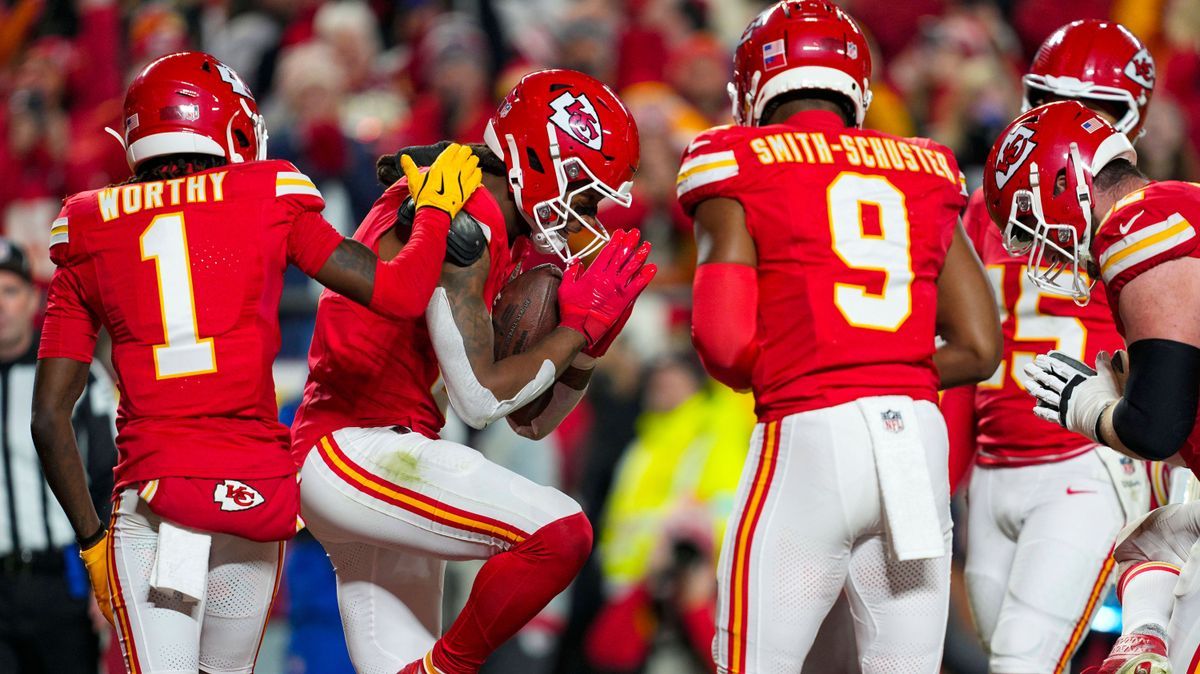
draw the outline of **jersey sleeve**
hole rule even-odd
[[[325,204],[322,195],[311,179],[299,171],[289,162],[273,161],[276,205],[285,210],[290,226],[287,239],[287,257],[289,262],[311,277],[315,276],[344,237],[324,219],[321,213]]]
[[[963,225],[966,233],[972,242],[978,254],[983,257],[985,249],[985,242],[998,230],[992,222],[985,203],[982,189],[977,189],[969,198],[963,214]]]
[[[1101,276],[1114,298],[1126,284],[1144,272],[1171,260],[1192,256],[1196,253],[1198,238],[1195,226],[1184,214],[1181,209],[1200,198],[1200,188],[1191,188],[1185,193],[1177,189],[1154,190],[1153,187],[1134,193],[1117,204],[1114,210],[1098,229],[1094,249]]]
[[[53,274],[48,292],[46,314],[39,349],[39,358],[67,358],[90,364],[94,352],[100,322],[97,316],[87,304],[86,293],[79,265],[70,264],[59,266]]]
[[[685,213],[692,217],[697,206],[704,200],[717,197],[738,198],[739,159],[732,143],[730,127],[718,127],[704,132],[695,139],[684,152],[677,177],[677,197]]]

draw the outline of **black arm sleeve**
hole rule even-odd
[[[1114,411],[1114,428],[1118,437],[1125,446],[1146,459],[1158,461],[1165,460],[1178,452],[1191,434],[1197,418],[1197,407],[1200,402],[1200,349],[1183,343],[1160,339],[1144,339],[1129,345],[1130,373],[1123,396]]]

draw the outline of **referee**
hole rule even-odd
[[[39,340],[34,322],[40,305],[40,293],[32,282],[27,257],[14,245],[0,237],[0,672],[7,674],[96,674],[98,663],[98,636],[89,615],[90,592],[86,573],[78,557],[74,533],[43,478],[30,431],[31,403]],[[113,385],[98,365],[92,369],[87,387],[74,412],[78,443],[89,476],[91,495],[101,516],[107,518],[113,481],[112,469],[116,461]]]

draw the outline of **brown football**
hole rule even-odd
[[[562,277],[561,269],[551,264],[543,264],[525,271],[508,282],[498,294],[493,304],[492,319],[494,334],[494,357],[498,361],[511,355],[522,353],[555,329],[559,323],[557,293]],[[519,425],[526,426],[545,409],[552,397],[552,388],[529,403],[507,415]]]

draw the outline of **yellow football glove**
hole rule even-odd
[[[448,213],[452,220],[463,207],[464,203],[481,183],[482,175],[478,165],[478,159],[467,145],[451,144],[437,158],[426,173],[422,174],[409,155],[402,155],[400,162],[417,210],[428,205]]]
[[[101,539],[86,549],[81,550],[80,554],[89,576],[94,596],[100,610],[110,625],[115,625],[113,614],[108,574],[108,558],[109,536],[106,531]]]

